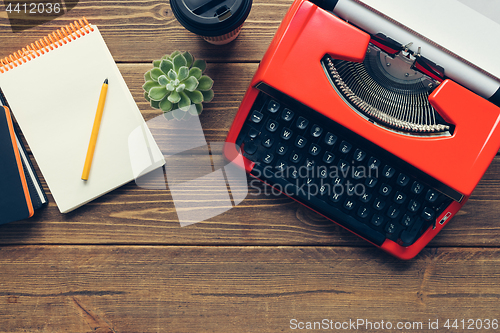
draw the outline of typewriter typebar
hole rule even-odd
[[[225,154],[230,160],[242,154],[245,168],[248,173],[398,258],[411,259],[423,249],[464,205],[500,147],[500,108],[446,77],[444,69],[382,34],[370,35],[309,1],[296,0],[289,10],[262,60],[241,104],[228,135]]]

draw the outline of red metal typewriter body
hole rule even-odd
[[[409,245],[389,239],[377,243],[343,223],[339,224],[395,256],[404,259],[413,258],[449,222],[451,217],[464,205],[500,147],[500,108],[451,80],[445,80],[429,95],[429,102],[446,121],[454,126],[454,131],[450,136],[422,137],[403,134],[377,126],[355,112],[335,90],[321,62],[325,54],[337,59],[359,62],[363,62],[371,36],[306,0],[296,0],[287,13],[268,49],[246,93],[230,130],[226,141],[236,145],[227,145],[226,154],[229,158],[245,151],[245,143],[240,144],[242,151],[236,149],[237,139],[252,110],[255,101],[263,87],[268,87],[298,102],[309,112],[316,112],[331,119],[339,125],[369,141],[460,194],[436,217],[433,225],[423,230],[416,241]],[[244,156],[246,172],[251,173],[256,163]],[[337,222],[325,212],[311,208]],[[304,205],[309,206],[307,201],[300,200]],[[268,180],[258,177],[272,185]]]

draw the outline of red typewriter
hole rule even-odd
[[[420,47],[415,51],[410,48],[411,41],[398,41],[385,31],[364,31],[358,23],[348,22],[335,14],[337,1],[318,1],[296,0],[290,8],[269,47],[247,91],[227,137],[226,156],[232,160],[239,155],[243,155],[244,167],[248,173],[391,254],[402,259],[412,259],[443,228],[466,202],[500,147],[500,102],[499,90],[490,96],[481,96],[453,80],[453,72],[420,52]]]

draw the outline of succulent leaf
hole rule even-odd
[[[156,108],[154,109],[158,109],[160,108],[159,105],[160,102],[159,101],[155,101],[151,100],[150,103],[151,107]]]
[[[213,84],[213,80],[209,77],[205,75],[201,77],[199,81],[198,90],[209,90],[212,88]]]
[[[158,86],[160,87],[154,87],[150,89],[149,94],[150,99],[154,101],[160,101],[167,95],[167,91],[166,87],[162,86]]]
[[[158,81],[158,77],[165,74],[162,70],[156,67],[150,71],[151,78],[155,81],[157,82]]]
[[[158,77],[158,84],[163,85],[161,86],[166,86],[170,81],[165,75],[162,75]]]
[[[177,75],[175,71],[172,68],[167,74],[168,78],[172,81],[177,79]]]
[[[149,94],[146,90],[146,92],[144,92],[144,96],[147,101],[150,102],[151,102],[151,99],[149,98]]]
[[[198,81],[202,76],[202,70],[200,68],[196,67],[192,67],[189,72],[189,76],[191,77],[192,76],[196,78]]]
[[[164,98],[159,104],[160,109],[165,112],[171,111],[172,109],[173,104],[167,99],[169,98]]]
[[[181,54],[181,52],[177,50],[173,52],[168,56],[168,59],[172,61],[175,57],[176,56],[180,54]]]
[[[191,92],[192,91],[185,90],[186,95],[190,98],[192,102],[196,104],[204,101],[204,96],[201,91],[196,90]]]
[[[195,108],[196,114],[192,114],[195,115],[199,115],[201,114],[203,109],[203,105],[201,103],[197,103],[196,105],[195,103]]]
[[[174,66],[172,62],[166,59],[164,60],[162,60],[159,66],[159,67],[163,72],[163,73],[167,74],[168,72],[174,68]]]
[[[176,88],[172,83],[168,83],[166,86],[167,90],[172,91],[174,91]]]
[[[193,67],[195,67],[199,68],[202,72],[205,71],[206,67],[206,62],[203,60],[196,60],[195,62],[194,60]]]
[[[153,62],[153,66],[156,68],[158,68],[161,62],[161,60],[154,60]]]
[[[172,103],[177,103],[181,100],[181,96],[180,95],[177,91],[173,91],[168,97],[168,100]]]
[[[142,86],[145,91],[148,92],[149,92],[151,88],[155,87],[159,87],[161,85],[157,82],[153,81],[148,81]]]
[[[184,91],[185,87],[186,87],[185,84],[179,84],[176,89],[176,91],[180,93],[180,92]]]
[[[181,81],[185,80],[189,75],[189,68],[185,66],[181,66],[178,72],[178,80]]]
[[[181,67],[187,65],[187,61],[186,60],[182,54],[177,54],[173,59],[173,61],[174,69],[177,73]]]
[[[201,92],[203,96],[203,101],[205,102],[209,102],[213,100],[214,94],[213,90],[209,89],[211,90],[201,91]]]
[[[184,92],[180,92],[179,94],[181,98],[179,102],[178,103],[179,108],[184,111],[188,111],[189,108],[191,104],[191,100],[190,99]]]
[[[195,91],[199,84],[198,80],[194,77],[190,77],[184,81],[185,87],[185,89],[192,92],[193,91]]]
[[[150,71],[149,71],[145,73],[144,76],[145,82],[150,81],[152,81],[151,75]]]
[[[182,53],[182,54],[186,60],[187,61],[187,65],[185,65],[189,68],[193,64],[194,58],[190,53],[186,51],[187,52]]]

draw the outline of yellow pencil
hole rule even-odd
[[[108,79],[106,79],[103,84],[100,95],[93,127],[92,130],[91,136],[87,153],[84,167],[82,175],[82,180],[88,180],[90,169],[92,162],[95,148],[98,134],[103,113],[104,106],[106,98],[108,87]]]

